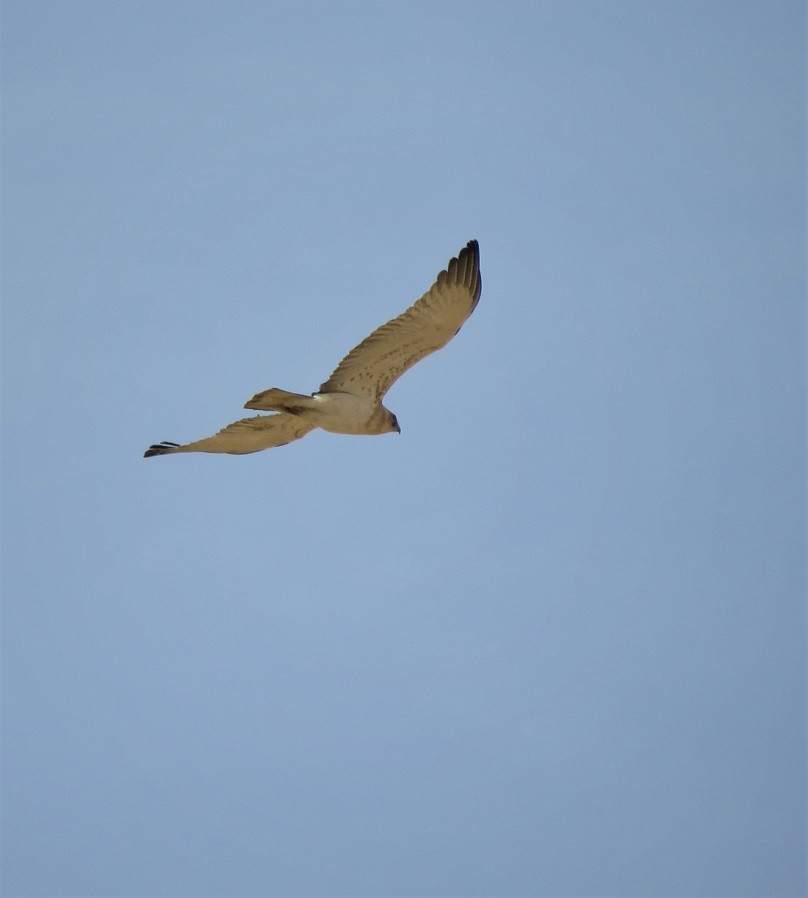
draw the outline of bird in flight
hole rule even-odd
[[[183,444],[166,441],[149,446],[143,457],[188,452],[247,454],[283,445],[301,438],[314,428],[342,434],[371,435],[400,431],[396,416],[382,404],[383,397],[394,382],[416,362],[447,344],[472,313],[480,297],[482,284],[479,265],[479,246],[473,239],[447,265],[427,292],[401,314],[376,329],[345,356],[327,380],[310,396],[273,388],[259,392],[244,405],[245,409],[274,412],[235,421],[211,436]]]

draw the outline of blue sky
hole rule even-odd
[[[10,896],[612,896],[795,896],[805,894],[805,376],[804,5],[790,2],[272,3],[31,3],[3,3],[3,894]],[[418,297],[451,255],[473,237],[480,241],[484,290],[478,309],[453,343],[409,372],[386,396],[403,434],[353,438],[315,432],[294,445],[254,455],[141,458],[149,442],[201,438],[241,415],[242,403],[261,388],[313,391],[352,344]]]

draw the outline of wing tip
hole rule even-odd
[[[179,449],[181,444],[176,443],[169,441],[163,441],[159,443],[150,445],[145,452],[143,457],[146,458],[173,453]]]
[[[476,306],[481,294],[482,282],[480,270],[479,242],[475,239],[471,239],[460,251],[457,256],[452,258],[447,265],[446,269],[439,274],[437,283],[441,287],[447,284],[456,284],[465,286],[471,291],[473,298],[472,311]]]

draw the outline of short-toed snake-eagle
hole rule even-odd
[[[312,395],[302,395],[273,387],[258,393],[244,405],[246,409],[275,412],[235,421],[209,437],[183,444],[164,442],[152,445],[145,451],[145,457],[183,452],[245,454],[283,445],[302,437],[315,428],[342,434],[372,435],[400,431],[396,416],[382,405],[381,400],[392,384],[416,362],[447,344],[474,310],[481,294],[478,242],[473,239],[451,260],[426,293],[401,314],[375,330],[346,355],[328,379]]]

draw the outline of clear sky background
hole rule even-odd
[[[5,896],[194,896],[798,896],[805,890],[804,5],[797,2],[5,2],[3,6],[3,884]],[[264,387],[314,391],[347,349],[422,293],[446,261],[471,238],[480,240],[484,290],[478,309],[452,344],[411,371],[387,395],[403,434],[353,438],[315,432],[297,444],[255,455],[141,458],[149,442],[201,438],[242,415],[241,403]]]

